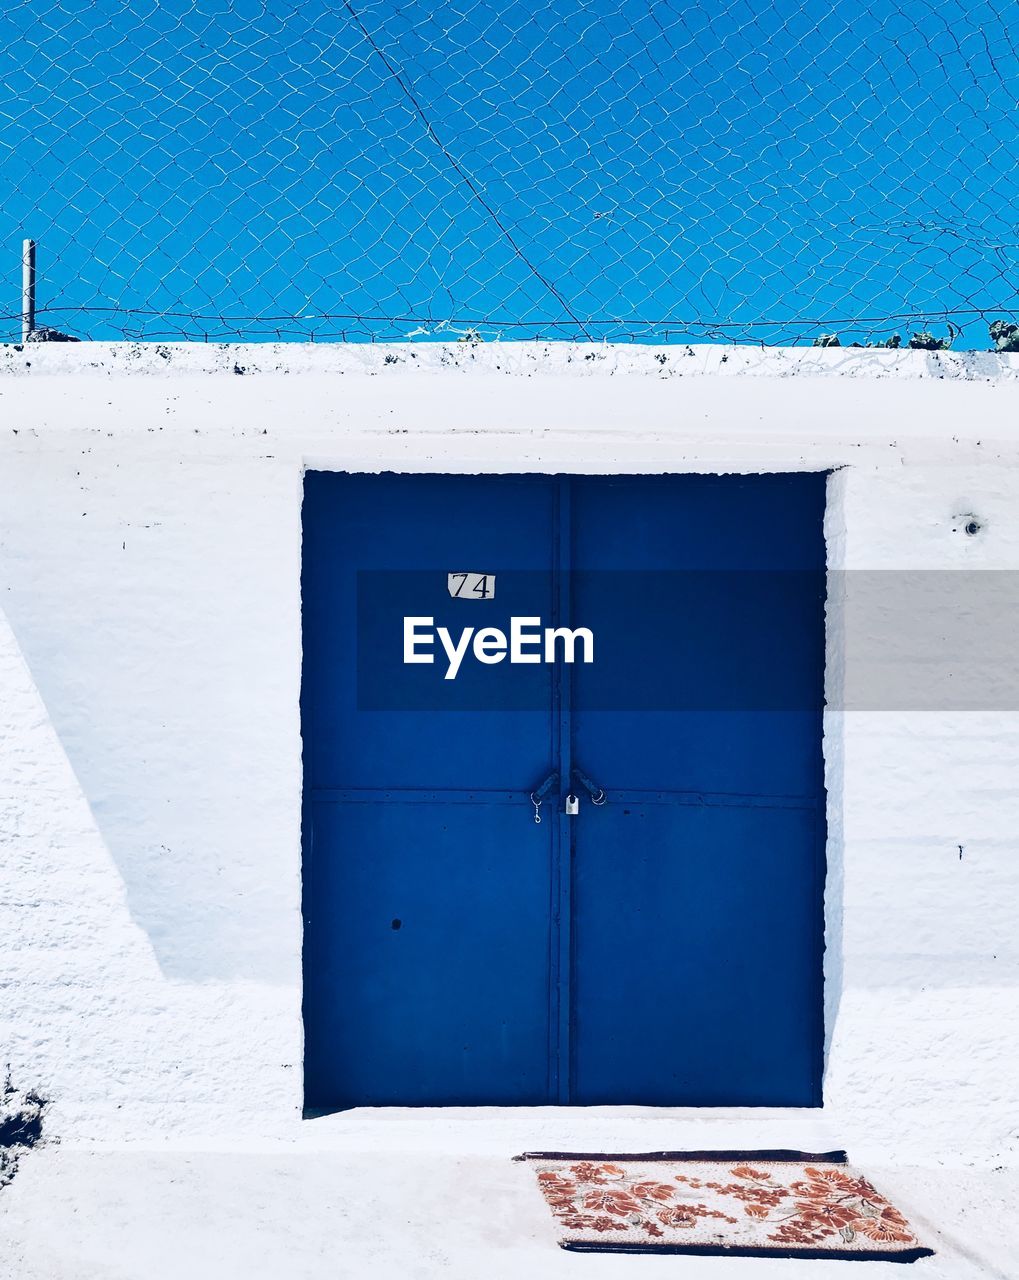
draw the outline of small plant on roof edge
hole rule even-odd
[[[1019,325],[1005,321],[999,320],[990,323],[989,328],[990,337],[994,345],[994,349],[999,352],[1019,352]]]
[[[910,349],[917,350],[933,351],[950,350],[952,343],[952,336],[945,338],[938,338],[927,330],[913,334],[908,344]]]
[[[849,345],[854,348],[881,349],[898,349],[901,345],[901,335],[895,333],[883,341],[863,343],[854,342]],[[841,342],[838,334],[823,334],[813,340],[813,347],[817,348],[834,347],[841,347]]]

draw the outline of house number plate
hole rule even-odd
[[[448,590],[451,597],[471,600],[493,599],[495,595],[495,575],[473,572],[456,572],[448,574]]]

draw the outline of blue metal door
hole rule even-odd
[[[824,640],[824,475],[581,478],[573,481],[572,610],[596,634],[596,663],[572,668],[572,763],[606,791],[604,805],[584,807],[575,822],[572,906],[571,1098],[574,1102],[703,1105],[819,1105],[821,1100],[824,811],[821,742]]]
[[[304,501],[303,614],[305,1085],[311,1112],[355,1105],[596,1103],[813,1105],[820,1101],[823,826],[820,721],[823,657],[823,475],[714,477],[378,476],[308,473]],[[464,628],[511,634],[514,617],[591,629],[595,661],[568,665],[555,647],[516,663],[466,647],[455,676],[432,636],[433,664],[407,661],[406,618],[445,628],[451,644]]]
[[[305,482],[303,568],[305,807],[304,832],[304,996],[306,1103],[313,1110],[361,1104],[534,1104],[549,1098],[551,1002],[554,990],[550,902],[556,822],[534,823],[529,791],[547,775],[556,728],[553,715],[554,666],[468,663],[448,682],[440,664],[407,666],[403,661],[403,617],[429,617],[455,634],[464,626],[508,626],[511,616],[551,616],[552,559],[556,542],[556,489],[546,478],[309,474]],[[456,598],[448,593],[447,574],[479,570],[495,579],[495,598]]]

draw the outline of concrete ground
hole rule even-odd
[[[819,1150],[839,1145],[816,1119],[799,1112],[774,1122],[568,1112],[549,1109],[538,1112],[362,1112],[310,1121],[297,1142],[226,1149],[163,1146],[92,1150],[58,1144],[44,1145],[25,1155],[13,1184],[0,1191],[0,1277],[9,1280],[342,1280],[347,1277],[560,1280],[674,1276],[705,1280],[800,1280],[858,1274],[864,1264],[850,1262],[571,1254],[557,1248],[557,1231],[528,1167],[509,1158],[523,1149],[640,1150],[785,1146]],[[880,1165],[857,1158],[857,1166],[910,1217],[923,1240],[938,1252],[905,1271],[899,1263],[865,1263],[867,1280],[974,1280],[978,1277],[1019,1279],[1019,1171]]]

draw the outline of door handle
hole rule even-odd
[[[541,824],[540,808],[545,797],[557,786],[559,779],[558,772],[553,771],[543,782],[530,793],[530,800],[534,808],[534,824]]]
[[[606,802],[606,793],[602,788],[578,768],[574,767],[571,771],[571,777],[577,781],[582,788],[588,792],[593,805],[600,806]]]

